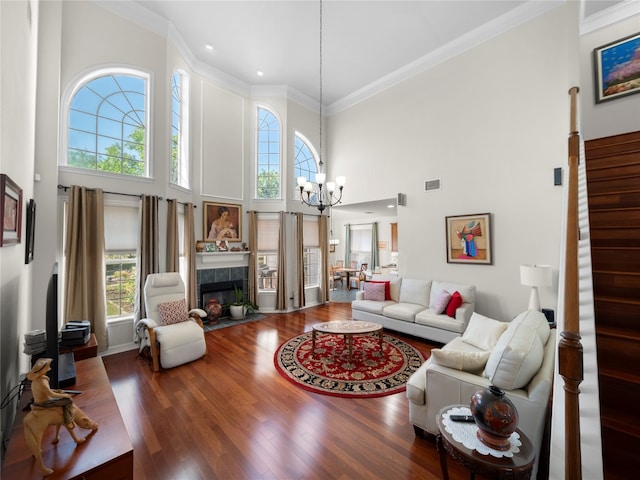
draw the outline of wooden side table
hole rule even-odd
[[[470,471],[473,480],[476,473],[496,479],[508,479],[527,480],[531,478],[535,457],[534,447],[529,439],[520,429],[516,430],[520,437],[522,444],[519,448],[520,450],[511,457],[495,457],[491,455],[484,455],[467,447],[454,439],[452,434],[447,431],[443,423],[443,415],[455,407],[460,407],[464,405],[451,405],[440,410],[437,417],[437,422],[439,433],[436,438],[436,445],[439,455],[443,480],[449,480],[447,462],[447,453],[456,461]]]

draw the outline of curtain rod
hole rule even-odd
[[[108,194],[119,195],[124,196],[137,197],[139,198],[143,195],[137,194],[133,194],[117,192],[103,191],[103,193]],[[71,187],[58,184],[57,189],[62,189],[66,192],[67,190],[71,188]],[[188,204],[185,202],[181,202],[176,200],[178,204],[179,203],[186,206]],[[94,188],[88,188],[88,190],[97,190]],[[197,208],[197,205],[193,204],[193,208]],[[163,200],[163,197],[158,197],[159,200]],[[174,200],[176,199],[166,199],[166,201]]]
[[[276,214],[280,213],[280,211],[274,212],[270,211],[270,212],[263,211],[249,210],[244,213],[249,213],[254,212],[258,214]],[[322,215],[303,213],[303,215],[308,216],[321,217]],[[285,211],[284,213],[289,214],[294,214],[301,213],[303,212],[298,212],[288,211],[290,212]],[[327,215],[325,216],[329,217],[331,216]]]

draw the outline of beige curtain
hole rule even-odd
[[[176,199],[167,199],[167,238],[166,261],[166,272],[179,272],[179,249],[178,226],[178,213],[177,209],[178,203]]]
[[[79,320],[89,320],[100,351],[107,349],[108,343],[106,320],[106,301],[104,231],[104,207],[102,190],[95,190],[77,186],[71,186],[66,228],[65,261],[65,285],[64,289],[65,303],[64,321]]]
[[[146,309],[144,303],[144,286],[147,276],[152,273],[159,273],[158,242],[158,196],[141,195],[140,210],[140,228],[138,252],[137,265],[137,280],[136,299],[134,309],[134,325],[141,319],[146,318]]]
[[[304,279],[304,217],[302,213],[296,213],[296,271],[297,269],[296,285],[298,301],[298,307],[300,308],[306,306]]]
[[[328,223],[327,216],[321,215],[319,221],[319,240],[321,263],[321,277],[320,300],[322,302],[327,302],[330,300],[329,277],[329,263],[328,240]]]
[[[195,227],[194,212],[195,206],[191,203],[185,203],[184,228],[184,251],[186,270],[185,274],[186,278],[186,290],[189,309],[198,307],[198,303],[196,281],[196,244]]]
[[[286,249],[285,233],[286,229],[285,212],[279,212],[279,230],[278,253],[278,268],[276,292],[276,303],[275,308],[278,310],[286,310],[288,307],[288,296],[286,290],[285,273],[286,263],[285,259]]]
[[[248,267],[248,284],[249,294],[248,299],[252,304],[257,305],[258,303],[257,274],[257,261],[258,239],[258,216],[256,211],[249,211],[249,243],[250,251]]]

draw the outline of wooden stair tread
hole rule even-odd
[[[640,305],[640,299],[632,299],[616,297],[605,296],[601,296],[595,295],[594,298],[596,301],[600,300],[609,303],[616,303],[628,305]]]
[[[616,370],[605,368],[599,367],[599,375],[602,377],[607,377],[618,380],[630,383],[631,384],[636,384],[640,383],[640,375],[630,371],[626,371]],[[601,392],[601,397],[602,395],[607,392]]]
[[[601,427],[620,432],[633,437],[640,438],[640,430],[631,423],[632,422],[625,421],[625,417],[619,413],[615,417],[607,415],[601,415]]]
[[[622,328],[610,327],[602,327],[596,326],[596,336],[604,336],[614,338],[619,338],[627,340],[634,340],[640,342],[640,332],[633,330],[626,329]]]

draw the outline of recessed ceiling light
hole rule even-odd
[[[214,50],[214,46],[211,44],[206,44],[205,47],[207,50],[212,51]]]
[[[264,74],[265,73],[261,70],[257,70],[256,72],[257,76],[262,77]]]
[[[391,204],[386,206],[388,207],[386,208],[395,208],[395,205]]]

